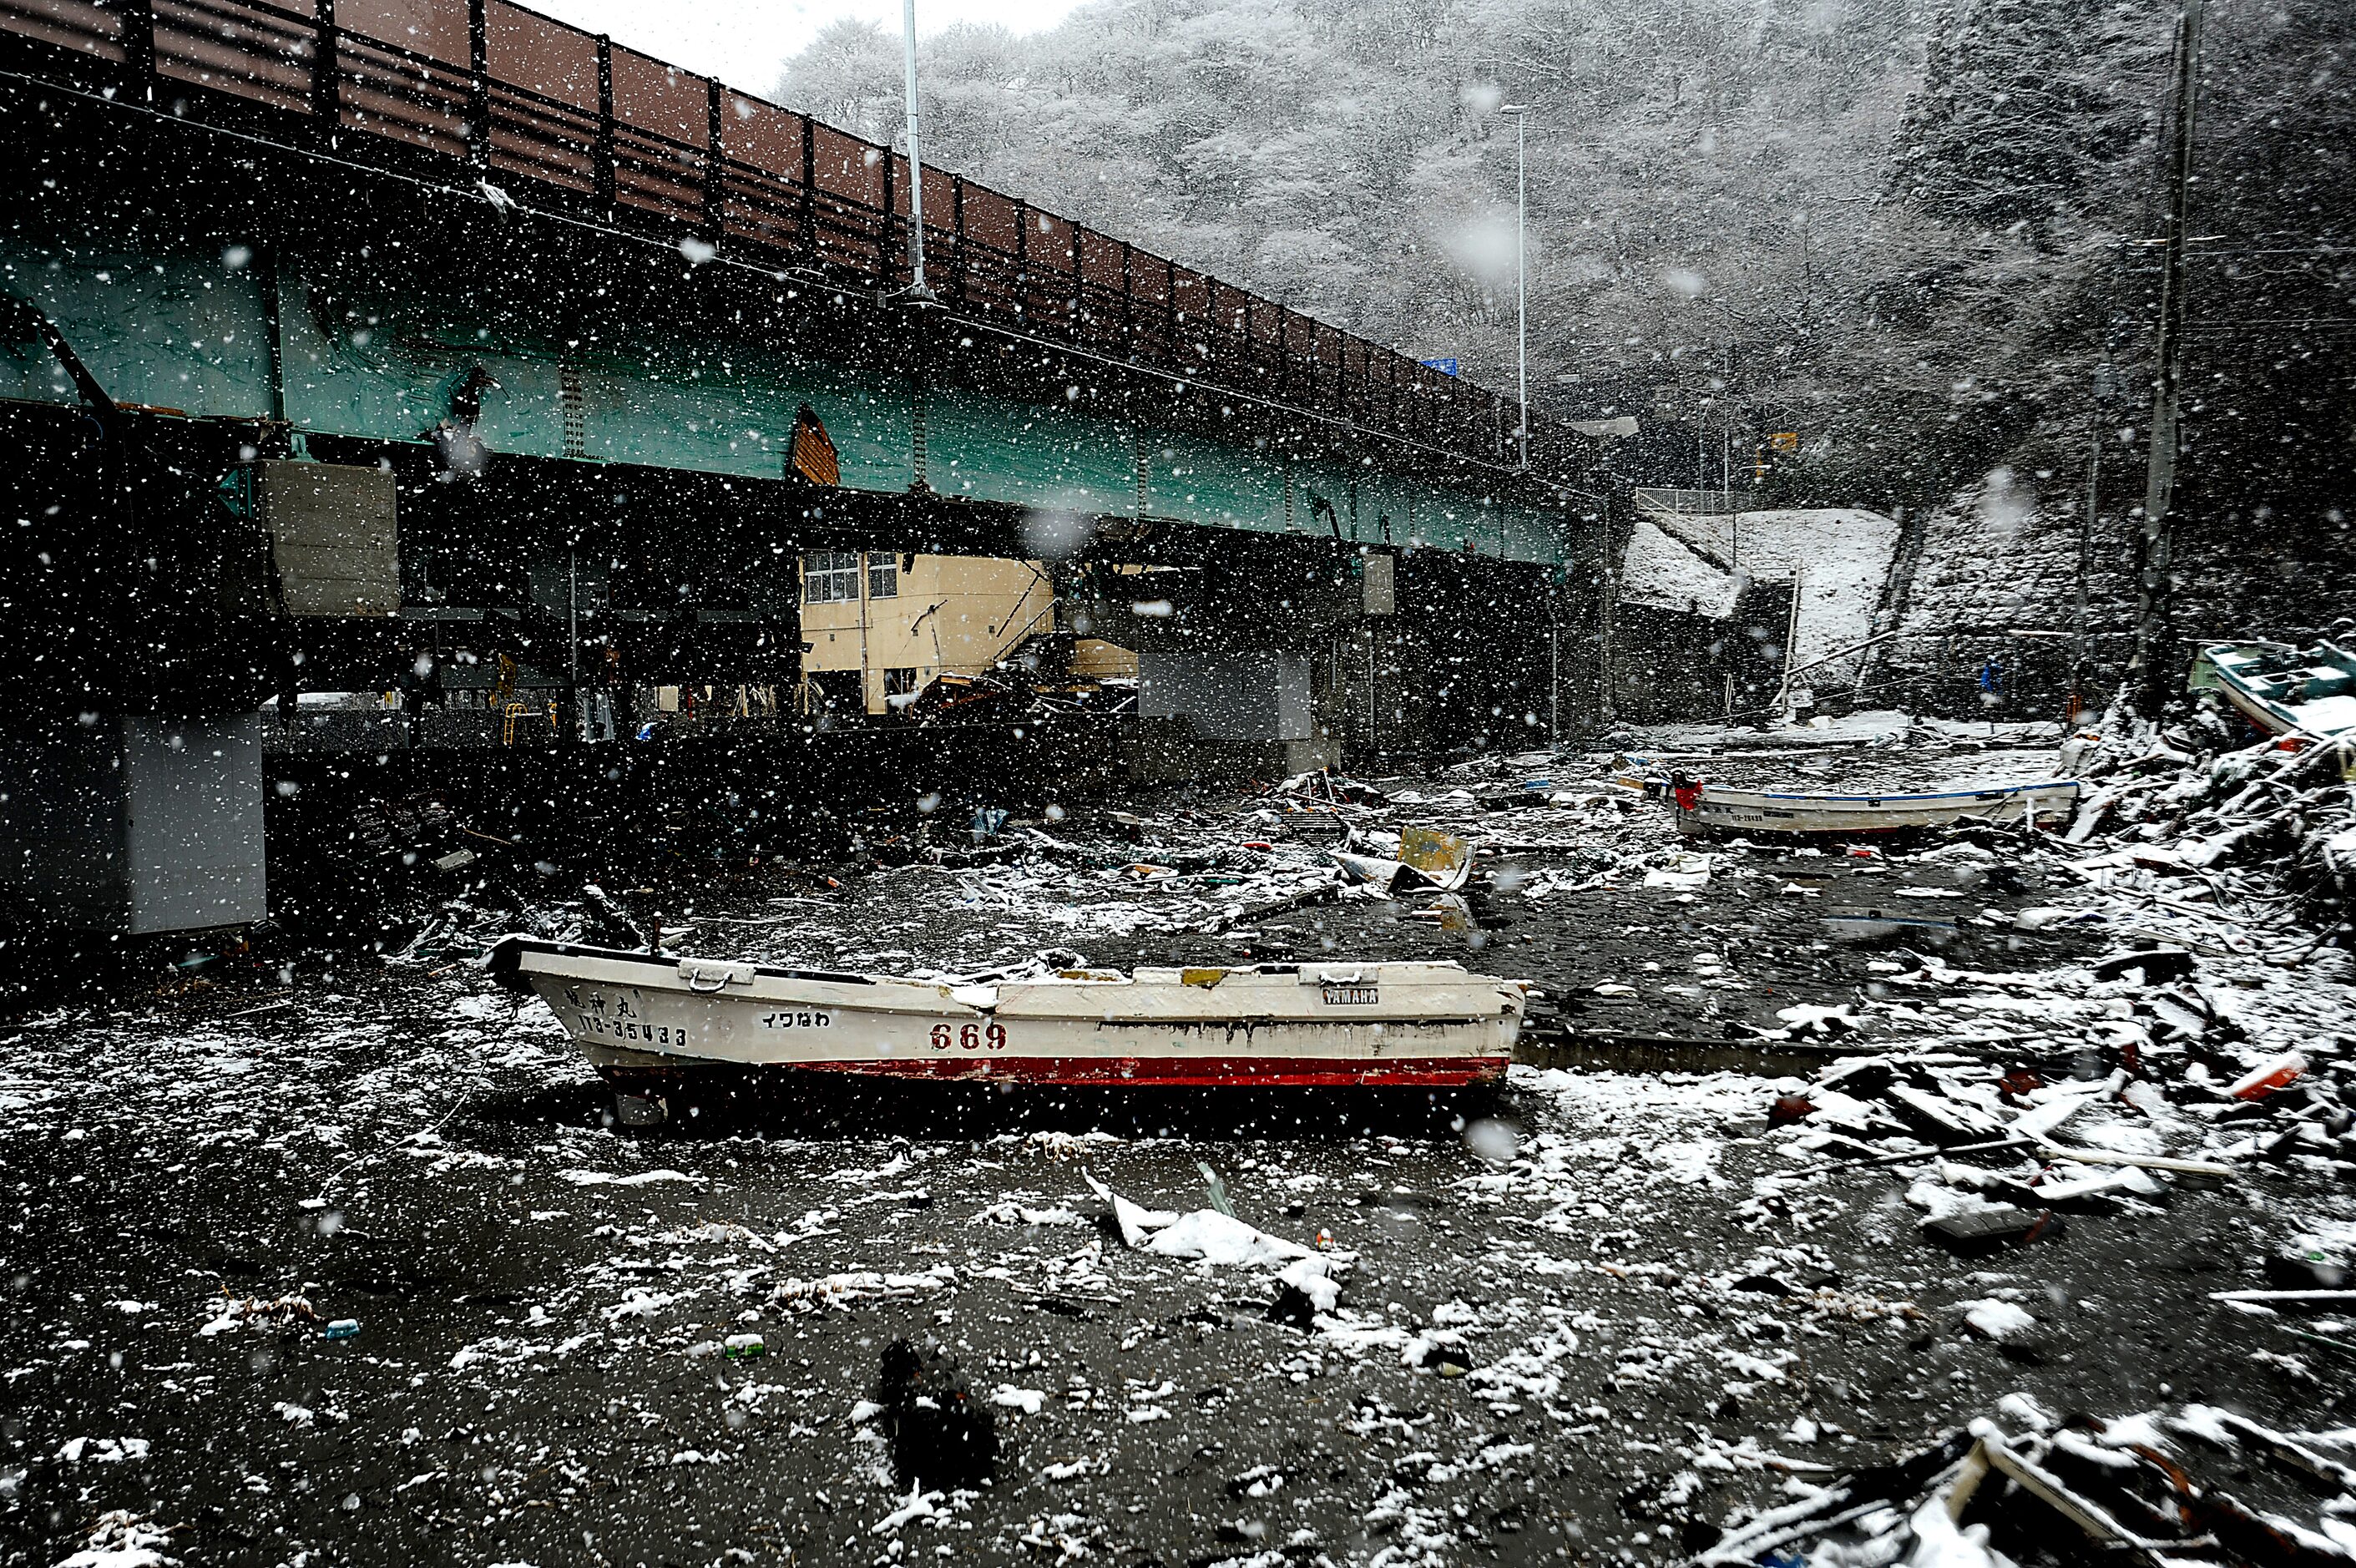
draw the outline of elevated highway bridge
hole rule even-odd
[[[926,165],[920,172],[929,298],[909,290],[911,167],[903,154],[498,0],[0,0],[0,122],[11,145],[0,265],[0,491],[13,536],[0,569],[0,697],[27,717],[230,721],[311,691],[391,685],[415,660],[508,651],[577,684],[586,646],[598,680],[790,683],[798,669],[797,562],[814,548],[988,553],[1187,570],[1168,622],[1129,628],[1144,650],[1149,708],[1219,734],[1204,703],[1235,683],[1314,676],[1330,707],[1346,682],[1342,639],[1362,628],[1370,670],[1378,637],[1364,583],[1389,579],[1400,614],[1378,636],[1418,639],[1455,714],[1529,707],[1563,627],[1592,625],[1602,537],[1623,505],[1595,449],[1566,428],[1534,428],[1524,467],[1508,399],[1059,215]]]

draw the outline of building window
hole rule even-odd
[[[868,559],[868,592],[871,598],[896,597],[899,571],[897,554],[889,552],[870,555]]]
[[[856,552],[823,551],[809,553],[803,558],[804,601],[810,605],[857,600],[860,556]]]
[[[886,667],[884,671],[884,695],[888,703],[895,698],[905,700],[913,699],[917,691],[917,670],[914,667]]]

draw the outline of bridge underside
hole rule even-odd
[[[1066,559],[1108,635],[1143,650],[1151,711],[1184,721],[1188,690],[1265,680],[1306,705],[1264,732],[1305,757],[1460,744],[1551,716],[1551,628],[1580,623],[1606,521],[1603,487],[1591,498],[1263,396],[1154,371],[981,322],[523,207],[498,189],[423,181],[102,102],[1,81],[0,115],[29,152],[5,176],[13,222],[1,236],[0,493],[15,534],[0,571],[0,703],[21,715],[238,715],[303,690],[390,690],[422,656],[516,660],[574,684],[585,656],[602,682],[788,686],[799,672],[798,561],[807,550],[844,548]],[[240,498],[254,465],[290,460],[390,476],[398,598],[364,615],[293,614],[271,594],[272,544]],[[788,459],[798,409],[821,420],[840,460],[840,485],[811,484]],[[1173,613],[1140,618],[1098,566],[1180,568],[1153,579]],[[1364,561],[1394,557],[1398,614],[1368,617]]]

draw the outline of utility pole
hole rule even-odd
[[[576,736],[584,741],[590,738],[583,690],[580,654],[580,588],[578,568],[578,541],[576,536],[568,550],[567,571],[567,669],[568,697],[572,709]]]
[[[1729,498],[1723,502],[1731,511],[1730,456],[1731,409],[1730,403],[1722,401],[1720,409],[1721,422],[1721,495]],[[1730,399],[1732,380],[1731,362],[1731,340],[1730,336],[1724,346],[1724,371],[1721,399]]]
[[[1615,502],[1607,497],[1597,518],[1599,548],[1595,555],[1601,568],[1598,580],[1597,709],[1600,730],[1608,735],[1616,725],[1614,655],[1616,629],[1616,578],[1613,555],[1620,543]]]
[[[577,714],[580,702],[578,542],[568,553],[568,683],[571,688],[571,696]]]
[[[2136,709],[2146,717],[2157,717],[2164,704],[2175,652],[2170,646],[2169,598],[2172,566],[2170,519],[2179,451],[2184,317],[2184,251],[2189,227],[2189,203],[2199,78],[2198,64],[2202,0],[2184,0],[2175,27],[2175,116],[2168,169],[2169,204],[2163,262],[2148,465],[2142,531],[2136,649],[2131,669]]]
[[[2067,722],[2074,724],[2083,705],[2083,689],[2088,672],[2087,627],[2092,536],[2099,506],[2103,432],[2098,410],[2090,440],[2085,500],[2079,532],[2073,602],[2072,655]]]
[[[1519,409],[1518,447],[1520,470],[1527,472],[1529,430],[1527,388],[1526,325],[1526,129],[1529,106],[1520,104],[1505,105],[1500,112],[1515,116],[1517,127],[1516,264],[1517,274],[1517,398]]]

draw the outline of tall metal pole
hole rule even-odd
[[[567,694],[572,709],[576,737],[585,741],[590,737],[582,689],[580,665],[578,553],[576,539],[568,552],[568,593]]]
[[[1516,262],[1517,273],[1517,398],[1519,413],[1517,435],[1520,468],[1526,472],[1528,467],[1528,419],[1526,329],[1526,127],[1529,110],[1527,105],[1505,105],[1502,112],[1515,115],[1517,128]]]
[[[1560,665],[1559,626],[1553,592],[1549,591],[1549,649],[1550,669],[1549,699],[1549,752],[1559,750]]]
[[[1598,642],[1599,713],[1602,728],[1607,733],[1616,725],[1615,677],[1613,671],[1616,610],[1616,576],[1611,563],[1612,531],[1608,510],[1602,530],[1603,564],[1599,585],[1601,633]]]
[[[2157,717],[2165,703],[2171,653],[2169,648],[2169,600],[2172,566],[2169,521],[2179,449],[2184,317],[2183,257],[2189,225],[2189,199],[2198,88],[2198,59],[2202,0],[2185,0],[2175,27],[2175,123],[2169,166],[2169,207],[2163,266],[2147,486],[2142,531],[2142,568],[2139,580],[2136,649],[2131,668],[2136,709],[2147,717]]]
[[[1517,119],[1517,399],[1519,406],[1519,467],[1526,472],[1528,465],[1528,420],[1526,327],[1526,147],[1527,115],[1526,111]]]
[[[576,546],[568,553],[568,682],[573,689],[573,696],[577,707],[579,682],[579,603]]]
[[[904,47],[905,109],[908,148],[910,219],[908,253],[912,279],[910,294],[918,299],[931,298],[926,273],[922,189],[923,186],[920,136],[920,116],[916,35],[915,0],[904,0]]]

